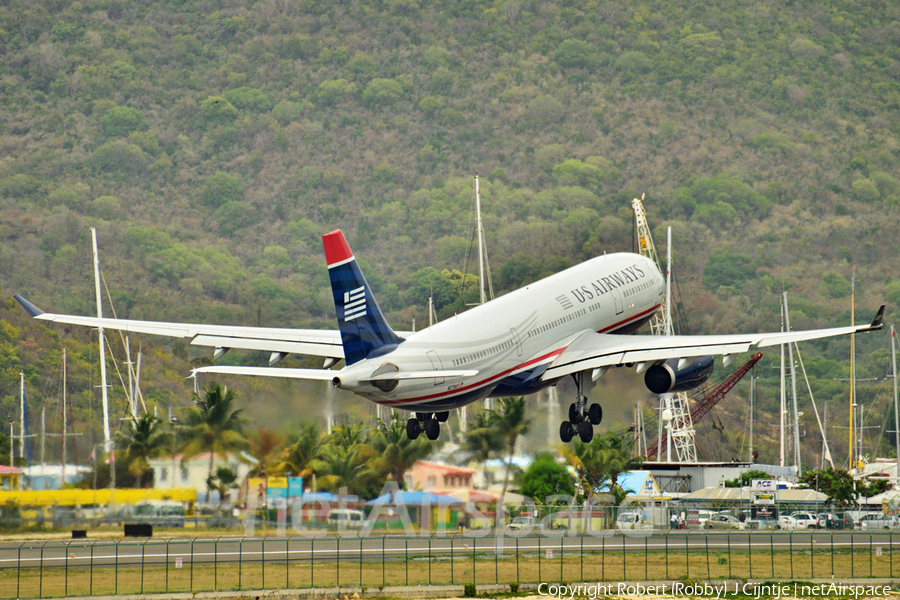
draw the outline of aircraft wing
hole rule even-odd
[[[102,327],[108,329],[185,339],[195,346],[218,348],[232,348],[320,356],[340,359],[344,357],[341,336],[339,330],[321,330],[190,324],[89,317],[46,313],[18,294],[15,299],[33,318],[50,323],[70,324],[95,328]]]
[[[648,366],[673,358],[691,358],[709,355],[721,355],[728,357],[757,348],[881,329],[885,306],[882,304],[871,324],[814,330],[730,335],[680,336],[632,336],[586,332],[576,337],[550,365],[542,375],[542,380],[555,380],[573,373],[609,367],[644,363]]]

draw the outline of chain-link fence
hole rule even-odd
[[[353,587],[364,588],[411,585],[521,584],[546,582],[742,579],[792,579],[893,577],[900,560],[893,559],[900,535],[893,533],[840,532],[696,531],[608,531],[589,534],[547,530],[538,535],[507,531],[480,536],[459,534],[361,537],[356,533],[292,536],[44,541],[0,542],[0,598],[25,598],[243,590]]]

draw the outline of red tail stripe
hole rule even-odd
[[[329,266],[353,258],[353,254],[341,230],[336,230],[322,236],[323,244],[327,263]]]

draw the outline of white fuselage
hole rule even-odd
[[[340,373],[343,381],[363,380],[372,374],[388,371],[477,370],[477,375],[469,377],[401,380],[388,392],[364,382],[346,388],[376,403],[412,411],[433,412],[457,408],[486,397],[521,395],[534,392],[556,381],[541,379],[541,374],[575,337],[585,332],[614,333],[631,333],[652,316],[664,300],[665,280],[652,261],[638,254],[618,253],[598,257],[541,280],[411,335],[392,352],[345,367]]]

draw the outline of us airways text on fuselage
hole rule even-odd
[[[636,264],[620,271],[601,277],[578,289],[571,290],[571,294],[581,303],[594,299],[595,296],[600,296],[607,293],[612,289],[618,288],[647,276]]]

